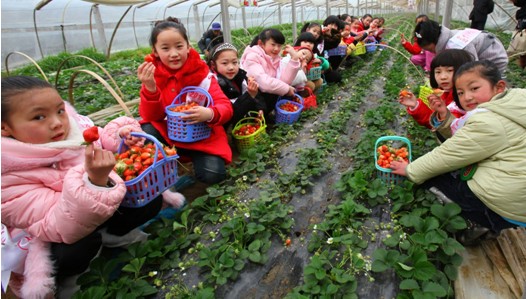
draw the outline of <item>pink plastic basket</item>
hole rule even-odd
[[[294,95],[301,101],[299,103],[290,99],[282,98],[284,97],[279,97],[275,107],[276,111],[276,123],[284,123],[291,124],[297,121],[299,118],[304,106],[304,100],[300,95],[296,94]],[[281,109],[280,106],[289,102],[298,107],[298,110],[293,112],[286,111]]]
[[[167,106],[165,110],[167,117],[168,137],[172,140],[182,142],[193,142],[209,138],[211,134],[211,128],[207,124],[203,122],[195,124],[190,124],[180,117],[186,114],[182,112],[175,112],[170,109],[183,105],[188,101],[190,96],[192,96],[198,100],[189,100],[192,101],[197,101],[202,106],[208,107],[213,104],[213,100],[208,92],[202,88],[193,86],[189,86],[182,89],[180,93],[174,98],[171,105]],[[182,100],[182,96],[186,94],[186,99],[184,103]]]
[[[134,179],[125,182],[125,184],[127,191],[124,199],[121,204],[122,207],[138,208],[147,204],[176,183],[178,179],[177,170],[177,163],[178,155],[168,156],[166,154],[161,143],[154,137],[148,134],[133,132],[130,135],[137,137],[143,137],[151,141],[155,144],[156,153],[160,152],[164,158],[158,161],[158,154],[154,155],[154,162],[147,169]],[[120,153],[124,151],[126,147],[122,141],[117,151]]]

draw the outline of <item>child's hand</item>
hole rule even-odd
[[[291,86],[289,86],[289,92],[285,95],[288,96],[293,96],[295,93],[295,88]]]
[[[210,108],[205,107],[201,106],[195,106],[186,111],[182,112],[186,114],[186,115],[181,116],[181,119],[188,121],[188,124],[194,124],[202,122],[210,121],[214,116],[214,111]]]
[[[400,94],[398,99],[399,103],[409,108],[414,108],[416,107],[418,102],[417,99],[412,92],[404,90],[400,93]]]
[[[249,93],[250,97],[254,98],[257,96],[259,89],[258,91],[259,86],[253,77],[249,77],[247,81],[248,81],[247,86],[247,92]]]
[[[110,151],[104,150],[101,148],[95,147],[93,143],[87,145],[85,149],[85,170],[91,183],[98,186],[106,186],[108,182],[109,175],[116,163],[114,154]]]
[[[288,53],[290,56],[292,61],[293,60],[298,61],[300,57],[299,58],[299,53],[290,45],[286,45],[284,51]]]
[[[136,129],[130,126],[125,126],[119,129],[119,137],[124,140],[124,144],[129,147],[133,146],[137,146],[142,147],[144,144],[144,138],[140,137],[131,136],[130,132],[139,132],[144,133],[143,131],[139,130]]]
[[[401,43],[403,44],[407,42],[407,41],[404,34],[401,34]]]
[[[406,167],[407,169],[408,162],[402,161],[392,161],[390,164],[390,169],[392,169],[392,173],[395,174],[403,176],[407,176]]]
[[[321,60],[318,58],[314,58],[312,62],[314,64],[319,64],[317,65],[321,64]]]
[[[444,120],[447,114],[447,106],[446,106],[444,101],[439,97],[433,94],[432,93],[429,97],[428,95],[429,106],[431,109],[437,112],[439,120]]]
[[[143,62],[138,68],[137,72],[138,78],[145,86],[148,90],[148,91],[153,92],[152,93],[156,91],[156,83],[154,78],[155,68],[154,64],[150,62]]]

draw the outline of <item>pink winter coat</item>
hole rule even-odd
[[[301,66],[300,61],[290,61],[282,71],[280,79],[277,79],[278,75],[278,70],[280,66],[281,57],[277,57],[274,59],[265,53],[263,49],[258,45],[253,46],[249,46],[245,49],[240,62],[242,67],[247,73],[247,77],[254,77],[259,86],[259,90],[263,92],[283,96],[287,94],[290,89],[290,85],[296,76]]]
[[[113,215],[124,197],[126,190],[123,180],[113,171],[109,177],[115,182],[115,186],[110,188],[96,186],[90,183],[84,168],[84,151],[82,132],[93,124],[87,117],[79,115],[69,107],[68,111],[71,127],[67,140],[45,144],[32,144],[24,143],[8,137],[2,137],[1,184],[1,220],[11,233],[20,229],[28,233],[31,239],[23,273],[23,281],[13,281],[14,277],[21,277],[14,274],[10,288],[22,298],[40,298],[54,290],[53,270],[53,264],[50,259],[49,242],[71,244],[88,235]],[[137,121],[127,117],[121,117],[109,123],[104,129],[99,128],[102,146],[109,150],[115,151],[119,143],[118,130],[126,124],[141,129]]]

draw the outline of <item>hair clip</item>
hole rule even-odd
[[[417,32],[415,32],[415,36],[420,39],[422,39],[422,35]]]

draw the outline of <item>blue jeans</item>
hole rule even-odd
[[[198,151],[180,148],[177,148],[177,151],[180,156],[185,156],[190,157],[193,163],[194,170],[196,179],[207,184],[214,184],[223,181],[226,177],[226,171],[225,162],[221,157]],[[153,136],[158,139],[161,143],[168,144],[168,143],[157,130],[150,123],[140,125],[144,132]]]
[[[516,227],[517,226],[507,221],[502,217],[487,207],[470,189],[466,181],[461,180],[458,172],[453,172],[440,175],[430,179],[423,183],[422,187],[428,189],[434,186],[450,199],[459,205],[462,210],[461,215],[465,218],[482,226],[488,228],[497,233],[506,228]]]

